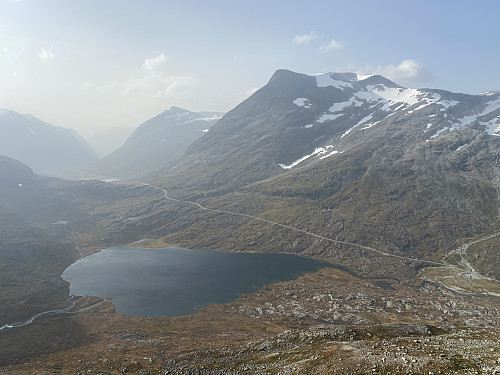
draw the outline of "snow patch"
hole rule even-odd
[[[209,129],[202,129],[201,132],[205,133],[209,132]]]
[[[383,104],[380,109],[384,111],[393,111],[392,107],[396,105],[398,109],[400,109],[418,104],[420,104],[420,106],[412,110],[413,111],[421,109],[440,100],[440,95],[433,93],[427,93],[416,89],[400,88],[394,88],[383,85],[368,85],[365,90],[355,93],[354,96],[358,99],[373,103],[376,105]]]
[[[28,131],[29,130],[31,134],[36,135],[37,134],[32,128],[28,127]]]
[[[444,107],[444,108],[440,110],[443,111],[458,104],[459,104],[459,102],[455,100],[442,100],[437,103],[438,104]]]
[[[21,183],[19,183],[18,186],[20,188],[24,185]]]
[[[325,87],[332,86],[339,89],[343,90],[346,88],[352,88],[352,84],[349,82],[342,81],[334,79],[330,73],[319,73],[315,74],[311,74],[311,76],[315,76],[316,78],[316,83],[318,87]]]
[[[222,115],[217,114],[211,117],[202,118],[199,120],[206,121],[214,121],[219,120],[224,116]]]
[[[309,108],[311,107],[311,104],[309,99],[307,98],[298,98],[294,100],[293,103],[294,104],[300,107]]]
[[[459,151],[468,145],[468,143],[465,144],[460,146],[454,151]]]
[[[349,134],[350,132],[359,126],[368,121],[372,118],[373,114],[373,113],[366,116],[360,120],[357,124],[352,127],[344,132],[340,138],[342,138]],[[368,128],[374,125],[375,125],[375,123],[368,127]]]
[[[316,155],[324,155],[320,159],[327,157],[339,152],[337,151],[330,150],[333,148],[333,145],[328,145],[324,147],[316,147],[313,153],[304,156],[299,159],[298,159],[289,165],[281,164],[280,162],[279,166],[283,169],[291,169],[302,162]]]
[[[320,157],[321,161],[322,160],[326,158],[339,153],[340,152],[335,150],[333,151],[332,151],[329,153],[325,155]]]
[[[329,111],[333,113],[341,111],[347,107],[354,105],[355,106],[361,106],[363,103],[355,99],[357,98],[353,97],[352,97],[347,101],[336,103],[334,103],[329,109]]]
[[[313,124],[308,124],[303,127],[307,129],[314,127],[313,126]]]
[[[487,103],[485,109],[481,112],[473,115],[465,116],[456,120],[456,121],[452,126],[452,130],[460,129],[474,122],[480,118],[500,109],[500,98],[496,99]],[[479,122],[487,127],[486,132],[491,135],[499,131],[498,117],[485,122]]]
[[[361,130],[365,130],[370,128],[378,124],[381,121],[377,121],[373,123],[364,124],[366,125],[362,128],[361,129]]]
[[[357,76],[357,81],[359,81],[364,80],[373,76],[374,75],[366,75],[356,74]]]
[[[51,224],[54,225],[65,225],[69,223],[69,222],[64,220],[60,220]]]
[[[439,130],[433,135],[432,134],[431,139],[436,137],[440,135],[443,132],[447,130],[451,130],[450,129],[449,127],[444,127],[446,128],[443,128]]]
[[[327,121],[332,121],[344,115],[343,113],[337,114],[333,114],[324,112],[316,121],[316,122],[321,123],[323,123]]]
[[[486,122],[480,122],[480,124],[486,127],[486,132],[491,135],[498,135],[494,133],[496,133],[500,132],[500,120],[498,117]]]

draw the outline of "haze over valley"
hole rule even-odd
[[[492,48],[499,30],[494,18],[497,3],[474,5],[426,2],[402,6],[399,2],[313,3],[311,7],[324,10],[310,18],[296,2],[240,4],[221,2],[209,5],[125,2],[41,2],[0,1],[1,85],[0,121],[0,374],[398,374],[495,373],[500,371],[500,251],[500,77],[495,63],[499,49]],[[441,48],[450,31],[462,37],[461,44],[450,38],[446,52]],[[460,48],[469,41],[470,52],[457,58]]]

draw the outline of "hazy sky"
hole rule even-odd
[[[475,93],[500,89],[500,1],[441,0],[395,1],[376,0],[314,1],[247,0],[214,1],[82,0],[0,0],[0,107],[30,114],[55,125],[74,128],[85,137],[105,128],[124,125],[135,126],[174,105],[194,111],[228,111],[268,81],[275,69],[284,68],[299,72],[352,71],[362,73],[380,73],[404,86],[440,88],[456,92]]]

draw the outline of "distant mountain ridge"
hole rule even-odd
[[[208,132],[212,125],[220,119],[223,114],[219,112],[202,112],[198,113],[179,108],[175,106],[146,121],[136,128],[124,144],[119,148],[104,158],[97,162],[89,169],[92,174],[123,178],[137,178],[158,170],[167,163],[180,156],[190,144]]]
[[[0,110],[0,154],[7,156],[25,163],[37,173],[50,174],[57,173],[85,165],[95,160],[96,156],[84,139],[79,136],[76,131],[52,125],[42,121],[31,115],[23,115],[11,110]]]

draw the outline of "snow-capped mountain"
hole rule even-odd
[[[51,174],[85,165],[95,160],[95,155],[86,142],[74,130],[55,126],[42,121],[30,115],[23,115],[10,110],[0,110],[0,154],[21,161],[38,173],[47,173]]]
[[[468,239],[499,232],[500,160],[500,92],[475,95],[458,94],[441,90],[404,88],[380,76],[332,73],[308,75],[279,69],[266,85],[223,117],[206,136],[193,143],[183,155],[163,169],[152,181],[168,190],[171,196],[182,199],[195,200],[220,210],[243,212],[307,230],[328,238],[384,249],[390,253],[436,261]],[[224,228],[224,236],[218,236],[218,228],[204,229],[204,237],[190,246],[223,248],[233,240],[253,244],[255,250],[300,252],[306,254],[326,254],[336,261],[358,267],[360,253],[336,247],[330,241],[313,241],[290,231],[278,233],[259,226],[259,237],[254,237],[255,221]],[[487,275],[500,277],[496,238],[470,253],[468,261]],[[179,217],[184,227],[167,241],[174,242],[193,237],[200,228]]]
[[[444,132],[458,130],[468,127],[474,127],[490,135],[500,135],[500,93],[487,93],[475,96],[462,94],[455,94],[440,90],[424,90],[404,88],[380,76],[362,76],[355,74],[348,74],[325,73],[315,75],[317,87],[334,87],[343,93],[333,99],[332,105],[326,111],[319,113],[315,110],[315,103],[306,97],[296,98],[292,103],[309,113],[310,123],[303,125],[304,129],[316,128],[330,125],[332,131],[340,130],[344,132],[338,137],[333,137],[331,145],[319,144],[313,152],[302,156],[289,164],[280,163],[283,169],[290,169],[313,157],[322,159],[340,152],[341,149],[349,147],[349,141],[342,142],[351,132],[358,133],[350,136],[355,138],[359,136],[359,132],[365,131],[385,121],[390,120],[392,116],[409,116],[409,119],[426,115],[428,119],[421,138],[427,142],[437,137]],[[339,150],[333,150],[336,145]]]
[[[223,113],[215,112],[208,112],[198,113],[175,107],[171,108],[148,120],[135,129],[123,146],[119,148],[98,162],[89,169],[91,173],[99,175],[126,178],[137,178],[157,170],[183,153],[189,145],[199,138],[208,133],[213,124],[222,117]]]
[[[354,73],[328,73],[307,75],[279,69],[266,85],[223,117],[211,130],[209,134],[195,142],[180,159],[165,168],[159,177],[183,186],[197,186],[205,191],[216,190],[226,191],[331,157],[338,155],[371,140],[375,136],[390,140],[391,134],[404,128],[407,143],[412,140],[414,146],[435,143],[443,137],[458,137],[453,133],[465,129],[473,129],[479,134],[497,138],[500,133],[500,93],[487,93],[479,95],[457,94],[441,90],[421,89],[411,89],[400,86],[381,76],[361,76]],[[182,178],[175,177],[176,171],[182,171]],[[467,146],[457,143],[456,148],[463,147]]]

